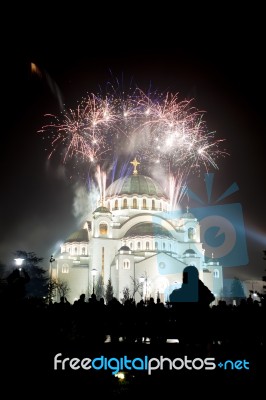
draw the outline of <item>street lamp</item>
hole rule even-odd
[[[97,271],[94,267],[91,271],[91,272],[93,279],[93,293],[94,295],[95,281],[95,276],[97,275]]]
[[[56,259],[52,256],[54,255],[51,255],[50,260],[50,282],[52,278],[52,264],[55,260]]]
[[[20,272],[20,277],[21,275],[22,267],[23,261],[24,263],[24,258],[15,258],[14,261],[15,259],[15,263]]]
[[[21,266],[23,263],[24,259],[22,258],[16,258],[14,259],[17,267],[21,267]]]
[[[52,254],[49,261],[50,262],[49,273],[49,283],[48,296],[50,302],[52,299],[53,290],[52,287],[52,264],[55,260],[55,259]],[[56,290],[56,293],[55,294],[57,299],[57,288]]]

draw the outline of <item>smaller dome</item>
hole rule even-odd
[[[188,249],[182,254],[185,255],[194,255],[197,253],[192,249]]]
[[[66,239],[64,243],[75,242],[89,242],[88,233],[87,229],[80,229],[69,236],[68,239]]]
[[[107,213],[111,214],[110,210],[107,208],[103,206],[101,206],[97,208],[94,212],[94,213],[98,212],[99,213]]]
[[[219,264],[219,263],[218,259],[211,257],[206,257],[206,263],[209,265],[214,265]]]
[[[167,230],[167,229],[160,225],[155,223],[145,222],[143,223],[139,223],[129,229],[125,235],[125,237],[147,236],[152,236],[156,237],[157,236],[173,238],[173,236],[170,231]]]
[[[188,219],[193,219],[193,220],[197,218],[192,214],[193,213],[187,212],[185,213],[181,216],[181,218]]]
[[[121,251],[130,251],[130,248],[127,246],[123,246],[118,250]]]

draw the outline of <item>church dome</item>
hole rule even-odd
[[[76,242],[89,242],[88,233],[87,229],[80,229],[69,236],[68,239],[65,240],[65,243]]]
[[[187,212],[185,213],[181,216],[181,218],[188,219],[193,219],[193,220],[197,218],[192,214],[193,213]]]
[[[124,178],[120,178],[112,183],[106,190],[106,198],[115,196],[128,195],[130,196],[135,195],[146,195],[155,197],[160,198],[165,198],[167,197],[165,193],[158,183],[151,178],[143,175],[139,175],[135,174],[137,175],[132,175]]]
[[[129,247],[124,245],[125,246],[123,246],[118,250],[121,251],[130,251],[130,248]]]
[[[139,223],[128,230],[124,237],[128,237],[149,236],[157,236],[173,238],[172,234],[166,229],[160,225],[152,223]]]
[[[94,213],[98,212],[99,213],[109,213],[109,214],[111,213],[109,209],[103,206],[101,206],[97,208],[94,212]]]
[[[188,256],[192,255],[192,256],[196,255],[196,252],[192,249],[187,249],[183,254],[183,255]]]

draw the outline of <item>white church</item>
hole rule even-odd
[[[132,175],[117,179],[108,187],[100,205],[85,222],[82,228],[66,239],[50,267],[52,278],[67,282],[70,289],[67,299],[71,304],[83,293],[88,297],[94,290],[101,275],[105,289],[110,278],[113,289],[114,295],[119,301],[123,300],[125,288],[137,302],[142,298],[147,300],[152,296],[155,300],[159,297],[162,302],[168,302],[171,291],[181,286],[183,269],[190,264],[196,266],[199,272],[199,277],[214,294],[217,299],[221,296],[223,285],[223,268],[215,259],[206,260],[204,254],[204,246],[200,239],[200,223],[189,211],[179,214],[172,212],[169,197],[155,180],[150,177],[139,174],[137,167],[139,163],[136,159],[132,161],[134,168]]]

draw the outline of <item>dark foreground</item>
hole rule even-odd
[[[72,313],[71,309],[66,311],[36,307],[15,306],[1,307],[1,327],[0,332],[1,354],[1,388],[6,398],[10,395],[31,398],[67,398],[71,396],[87,398],[104,396],[108,399],[124,398],[128,395],[143,398],[160,399],[166,397],[203,397],[212,399],[217,395],[226,397],[250,393],[264,393],[266,372],[265,365],[266,358],[265,345],[265,313],[263,308],[248,311],[245,307],[240,313],[232,311],[205,315],[176,315],[172,318],[168,311],[166,321],[159,318],[162,314],[155,312],[147,331],[145,322],[137,330],[136,315],[125,311],[119,319],[116,313],[111,313],[103,318],[101,312],[89,313],[86,307],[85,313]],[[106,340],[109,336],[112,331],[111,341]],[[144,335],[151,340],[144,341]]]
[[[231,396],[233,389],[237,389],[242,395],[247,389],[261,390],[265,384],[265,350],[263,346],[257,348],[234,344],[218,344],[205,346],[197,345],[183,345],[179,343],[150,344],[142,343],[105,343],[101,345],[92,343],[71,344],[47,343],[35,341],[31,343],[23,342],[18,336],[16,341],[11,347],[9,342],[4,347],[4,356],[1,360],[4,371],[2,375],[2,384],[13,393],[17,390],[20,394],[29,393],[38,395],[51,392],[54,398],[55,393],[67,394],[71,390],[77,390],[77,395],[85,392],[90,395],[90,391],[95,389],[99,395],[106,394],[110,398],[119,398],[130,393],[144,398],[143,390],[155,398],[159,398],[185,390],[187,394],[206,394],[207,398],[216,393]],[[81,360],[85,358],[98,359],[95,363],[98,369],[103,361],[103,368],[98,370],[88,369],[71,369],[67,360],[63,371],[61,361],[66,358]],[[204,362],[215,363],[215,368],[210,370],[205,369]],[[143,370],[130,369],[132,360],[136,359],[134,366]],[[149,361],[153,368],[158,367],[149,373],[147,369]],[[74,368],[80,365],[79,360],[73,360]],[[58,354],[58,361],[56,371],[54,358]],[[118,371],[124,374],[118,377],[113,373]],[[125,356],[127,361],[127,367],[121,364],[121,357],[125,365]],[[182,366],[186,359],[188,368]],[[168,367],[174,363],[177,369]],[[104,361],[108,367],[104,370]],[[108,368],[109,361],[112,369]],[[151,360],[153,357],[159,360]],[[7,380],[11,382],[7,386]]]

